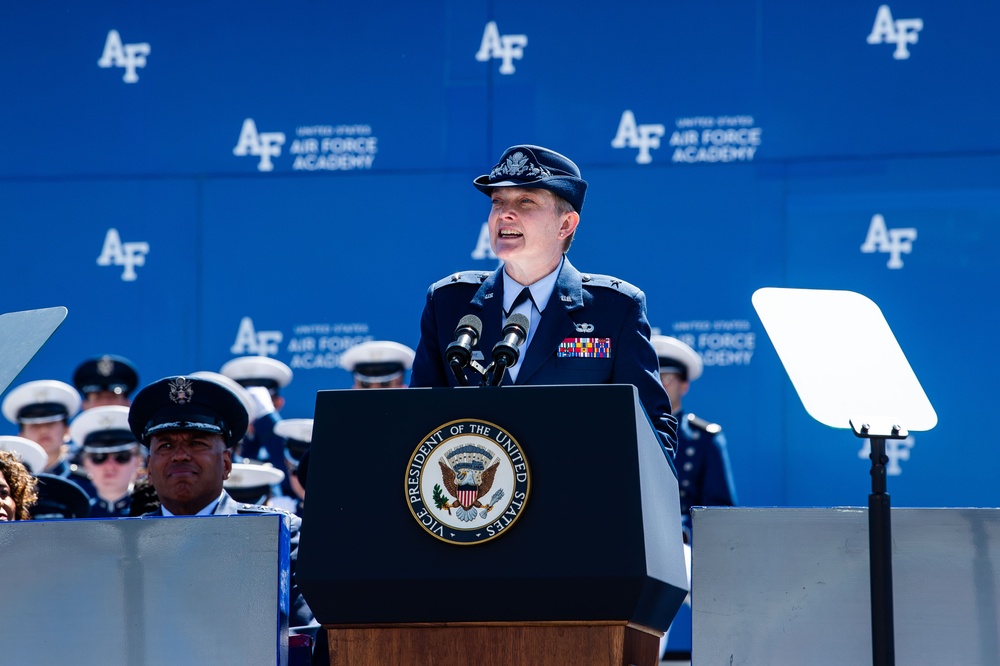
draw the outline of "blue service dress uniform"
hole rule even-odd
[[[66,479],[77,481],[72,474],[73,470],[69,460],[66,456],[58,460],[55,464],[43,471],[46,473]]]
[[[736,506],[736,496],[724,436],[720,426],[683,411],[678,413],[678,448],[675,459],[678,481],[683,529],[690,538],[691,533],[690,510],[691,506]]]
[[[521,358],[516,385],[590,384],[631,384],[637,387],[640,400],[671,458],[676,447],[676,421],[671,414],[669,399],[659,380],[657,356],[649,340],[650,334],[643,291],[626,282],[606,275],[582,274],[565,257],[556,284],[525,355]],[[481,319],[484,328],[477,348],[488,356],[501,335],[503,320],[503,281],[500,267],[492,272],[473,271],[456,273],[433,284],[428,290],[421,321],[421,337],[411,371],[410,387],[436,387],[457,386],[458,382],[445,361],[446,348],[453,341],[456,326],[463,316],[473,314]],[[584,338],[609,340],[606,357],[584,357],[573,352],[573,342]],[[470,371],[470,385],[479,383],[474,371]],[[507,374],[503,384],[511,383]]]
[[[105,500],[94,494],[90,500],[90,518],[107,518],[128,517],[130,514],[130,509],[132,502],[132,497],[130,493],[115,501],[111,501]]]

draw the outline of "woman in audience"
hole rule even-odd
[[[29,472],[18,456],[6,451],[0,451],[0,521],[25,520],[30,519],[29,509],[37,499],[36,486],[36,480]]]

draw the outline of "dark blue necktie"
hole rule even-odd
[[[508,310],[505,311],[505,316],[509,317],[512,312],[521,304],[527,301],[533,301],[529,287],[524,287],[517,296]]]

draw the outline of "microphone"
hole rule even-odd
[[[519,313],[515,313],[509,317],[501,333],[502,339],[493,347],[492,354],[493,362],[499,371],[494,370],[493,379],[493,384],[497,386],[501,383],[505,369],[517,363],[520,353],[520,347],[526,340],[530,323],[527,317]]]
[[[455,331],[455,340],[448,345],[445,356],[448,364],[461,384],[468,385],[467,379],[462,371],[470,362],[473,348],[478,342],[482,331],[482,322],[476,315],[466,315],[460,321]]]

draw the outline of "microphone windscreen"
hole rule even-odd
[[[527,333],[530,323],[527,317],[519,313],[515,313],[508,318],[505,327],[513,325],[516,325],[520,327]]]
[[[482,323],[480,318],[474,315],[465,315],[460,321],[458,325],[458,329],[465,327],[469,327],[474,331],[477,338],[482,334]]]

